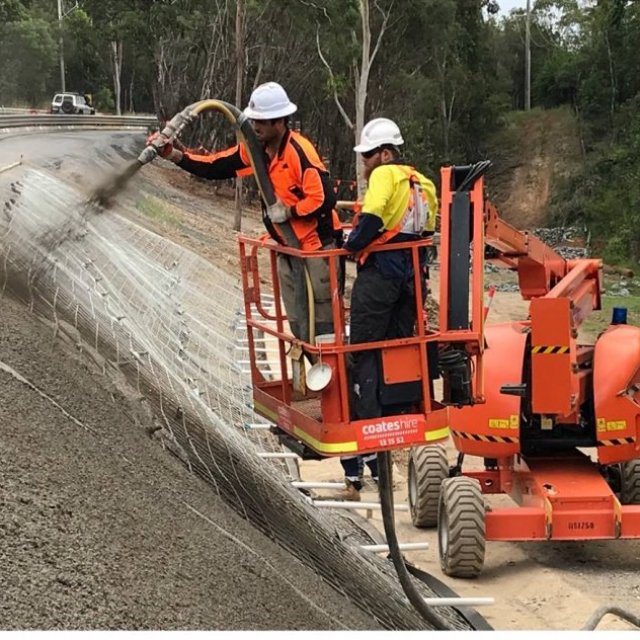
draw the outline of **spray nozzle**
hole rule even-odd
[[[159,152],[158,147],[153,144],[151,144],[145,147],[138,157],[138,162],[143,165],[148,163],[154,160],[157,156]]]
[[[152,161],[158,156],[161,149],[167,144],[171,143],[179,136],[182,131],[197,115],[193,113],[191,106],[187,108],[175,115],[165,126],[158,136],[139,154],[138,161],[141,164],[146,164]]]

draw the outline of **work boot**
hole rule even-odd
[[[345,480],[346,485],[344,489],[337,491],[334,497],[335,500],[352,501],[356,502],[361,500],[360,491],[355,485],[354,483],[349,480]]]

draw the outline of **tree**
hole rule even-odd
[[[3,95],[12,101],[22,98],[35,107],[49,93],[47,86],[56,62],[57,45],[53,36],[53,29],[50,23],[41,18],[28,17],[2,25],[0,45],[0,86]]]
[[[237,4],[236,8],[235,29],[236,73],[235,103],[238,108],[241,108],[242,95],[244,78],[245,57],[244,34],[244,5],[243,0],[236,0]],[[242,178],[236,178],[235,203],[236,207],[234,219],[234,230],[241,231],[242,209]]]
[[[316,34],[316,39],[318,54],[328,72],[335,103],[346,125],[354,133],[354,140],[357,144],[365,121],[368,90],[372,66],[379,51],[394,5],[394,0],[390,1],[385,7],[375,0],[373,4],[379,18],[377,29],[372,30],[371,4],[369,0],[357,0],[357,8],[359,19],[359,32],[354,26],[348,34],[353,45],[357,45],[359,57],[359,63],[355,55],[356,46],[352,46],[352,57],[348,62],[353,78],[353,90],[355,94],[355,122],[349,117],[340,97],[339,87],[332,66],[323,53],[320,38],[321,29],[319,22]],[[360,195],[365,190],[364,168],[360,159],[357,163],[358,189]]]

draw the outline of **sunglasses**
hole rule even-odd
[[[362,152],[361,154],[362,158],[367,160],[371,158],[378,153],[380,153],[381,149],[377,148],[366,152]]]

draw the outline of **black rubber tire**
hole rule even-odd
[[[636,458],[621,464],[621,479],[620,502],[625,505],[631,505],[640,504],[640,458]]]
[[[484,564],[485,552],[485,505],[479,481],[463,476],[446,479],[442,484],[440,496],[438,520],[438,539],[441,569],[447,576],[462,578],[476,578],[481,572]]]
[[[72,114],[75,112],[75,108],[73,104],[69,102],[65,102],[63,101],[60,108],[62,112],[68,115]]]
[[[437,527],[440,489],[442,483],[448,476],[448,461],[445,447],[439,444],[411,448],[408,472],[408,498],[413,525],[422,528]]]

